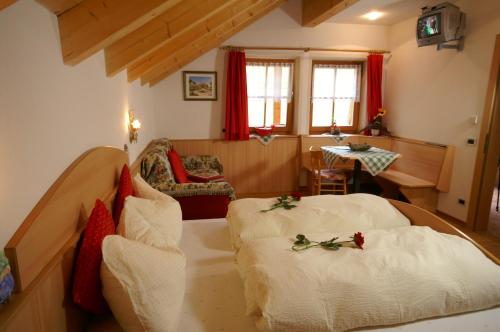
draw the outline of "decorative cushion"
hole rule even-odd
[[[73,286],[73,301],[86,311],[96,314],[106,313],[109,310],[107,304],[101,293],[101,282],[99,276],[99,272],[102,259],[101,245],[103,240],[107,235],[115,234],[115,225],[111,215],[102,201],[97,199],[93,210],[89,218],[86,229],[83,234],[83,238],[76,262],[75,274]]]
[[[172,202],[164,199],[156,200],[151,200],[129,196],[126,199],[120,222],[117,229],[117,233],[128,239],[138,241],[148,245],[151,245],[161,249],[171,246],[175,246],[179,244],[182,232],[182,214],[180,206],[177,201]]]
[[[185,183],[190,182],[187,177],[187,174],[183,164],[179,156],[175,150],[171,149],[167,154],[170,163],[177,183]]]
[[[159,191],[150,186],[142,177],[140,174],[136,174],[133,179],[133,183],[134,191],[137,197],[154,200],[160,199],[167,200],[171,202],[176,202],[176,200],[170,196]]]
[[[115,222],[115,225],[117,225],[120,219],[121,212],[123,208],[125,198],[130,195],[134,195],[132,181],[129,169],[127,165],[125,164],[122,169],[120,179],[119,185],[114,202],[113,214],[113,218]]]
[[[200,170],[193,171],[189,171],[188,174],[188,178],[193,181],[196,182],[206,183],[207,182],[217,182],[224,181],[224,176],[222,175],[218,172],[214,170],[208,169],[198,169]]]
[[[116,235],[107,237],[103,243],[103,263],[101,267],[101,276],[103,287],[103,293],[110,306],[115,318],[125,331],[176,331],[179,317],[182,306],[185,288],[185,268],[186,260],[184,255],[175,250],[165,251]]]

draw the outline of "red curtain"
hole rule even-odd
[[[382,105],[382,78],[383,60],[384,58],[382,54],[368,54],[367,79],[367,123],[370,123],[374,119]],[[365,130],[365,135],[370,134],[370,129]]]
[[[249,140],[248,112],[247,83],[246,80],[246,61],[244,52],[236,51],[230,51],[228,55],[227,75],[226,84],[226,110],[225,133],[225,140]]]

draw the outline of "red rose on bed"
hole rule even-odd
[[[292,196],[294,200],[299,201],[301,200],[302,196],[303,195],[299,192],[292,192],[291,195]]]
[[[358,232],[354,234],[353,239],[354,243],[361,249],[363,249],[364,241],[364,237],[362,233],[360,232]]]

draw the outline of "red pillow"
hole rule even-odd
[[[118,190],[115,197],[113,211],[113,218],[116,226],[119,222],[122,210],[124,206],[124,202],[126,197],[130,195],[134,195],[132,180],[128,166],[124,163],[121,173],[119,185]]]
[[[104,237],[108,235],[115,234],[115,225],[111,215],[102,201],[97,199],[93,210],[90,216],[85,230],[83,234],[83,238],[77,258],[73,286],[73,301],[83,309],[94,314],[101,314],[109,312],[109,308],[103,296],[101,291],[100,268],[102,260],[102,252],[101,247]]]
[[[167,154],[170,163],[177,183],[186,183],[190,182],[187,177],[187,173],[181,160],[179,156],[175,150],[171,149]]]
[[[216,182],[224,181],[224,176],[222,175],[208,176],[194,175],[190,174],[189,173],[188,178],[195,182],[201,183]]]

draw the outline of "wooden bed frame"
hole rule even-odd
[[[128,156],[124,151],[109,147],[97,147],[86,152],[70,165],[51,187],[34,208],[7,244],[5,251],[10,261],[17,288],[10,302],[0,308],[0,331],[83,331],[89,317],[72,303],[71,286],[74,256],[80,237],[96,199],[100,198],[110,207],[115,194],[122,165],[128,162]],[[460,236],[472,242],[499,266],[500,260],[457,229],[438,217],[423,209],[406,203],[391,200],[389,201],[416,225],[427,225],[438,231]],[[138,170],[137,163],[131,167],[133,173]]]

